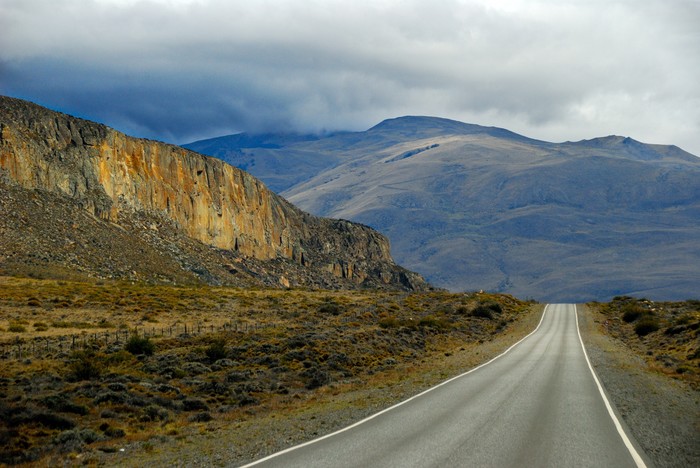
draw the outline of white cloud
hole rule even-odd
[[[31,99],[147,136],[177,141],[241,130],[366,128],[385,118],[406,114],[429,114],[509,128],[532,137],[561,141],[617,133],[650,142],[673,143],[700,155],[700,53],[700,6],[696,0],[558,1],[447,0],[443,1],[295,0],[226,1],[222,0],[5,0],[0,5],[0,88],[2,92]]]

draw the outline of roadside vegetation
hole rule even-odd
[[[700,388],[700,300],[691,300],[680,302],[658,302],[624,296],[620,296],[605,304],[594,304],[605,318],[603,325],[606,331],[614,337],[621,340],[634,351],[645,359],[653,369],[677,379],[683,380],[689,383],[696,389]]]
[[[195,432],[206,433],[276,417],[313,405],[319,398],[341,394],[370,385],[380,388],[406,378],[422,365],[428,366],[461,351],[477,349],[500,336],[508,335],[521,318],[531,316],[537,305],[507,296],[481,293],[455,294],[444,292],[408,293],[377,291],[346,291],[172,287],[110,282],[85,283],[0,277],[0,464],[77,462],[107,462],[125,447],[137,445],[146,452],[166,441],[176,441]]]

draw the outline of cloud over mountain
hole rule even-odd
[[[114,0],[9,0],[0,5],[0,87],[5,94],[32,99],[48,106],[99,120],[138,135],[180,142],[242,130],[253,131],[360,129],[389,116],[408,114],[435,115],[502,126],[545,139],[581,138],[610,133],[630,135],[639,139],[677,144],[699,154],[700,94],[696,78],[700,73],[700,35],[696,27],[700,18],[697,1],[582,2],[518,1],[332,1]]]

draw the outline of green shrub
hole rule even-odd
[[[622,318],[625,322],[629,323],[633,322],[638,319],[647,311],[643,308],[635,304],[627,304],[621,308]]]
[[[395,317],[384,317],[386,318],[381,318],[378,323],[379,323],[380,327],[385,328],[396,328],[400,326],[401,324],[399,320]]]
[[[495,302],[486,302],[478,305],[471,311],[471,315],[476,317],[480,317],[489,319],[493,319],[494,313],[502,313],[502,306]]]
[[[438,317],[432,316],[427,316],[420,319],[417,325],[421,327],[426,327],[439,329],[443,329],[448,328],[449,324],[443,319]]]
[[[227,357],[226,343],[224,339],[219,338],[215,340],[205,349],[205,353],[208,358],[212,363],[220,359],[223,359]]]
[[[74,351],[69,367],[70,371],[70,377],[74,380],[92,380],[100,377],[103,371],[104,367],[102,359],[92,350]]]
[[[652,332],[657,331],[660,327],[657,318],[650,314],[646,314],[639,319],[635,325],[634,329],[638,336],[645,336]]]
[[[134,355],[152,355],[155,350],[155,345],[151,342],[149,338],[145,337],[140,337],[134,334],[127,342],[124,349],[130,353]]]
[[[26,327],[18,323],[10,323],[8,330],[9,332],[18,333],[22,333],[26,332]]]
[[[341,312],[340,306],[336,303],[332,302],[328,302],[323,304],[318,309],[320,313],[336,316],[340,314]]]

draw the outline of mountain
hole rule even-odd
[[[404,117],[387,120],[366,131],[284,143],[275,148],[244,146],[211,152],[235,165],[245,162],[251,173],[266,181],[274,181],[283,196],[313,214],[357,221],[378,229],[390,238],[396,260],[422,274],[433,284],[453,290],[489,290],[547,301],[575,302],[606,299],[625,294],[660,299],[684,299],[697,296],[700,279],[700,159],[673,146],[643,144],[630,138],[613,136],[560,144],[536,140],[506,130],[429,117]],[[186,146],[199,148],[207,142],[196,142]]]
[[[23,100],[0,96],[0,274],[21,274],[60,277],[103,277],[158,282],[327,287],[377,287],[412,290],[428,287],[420,276],[393,264],[386,237],[365,226],[345,221],[318,218],[301,211],[266,188],[254,177],[221,161],[172,145],[129,137],[106,126],[54,112]]]

